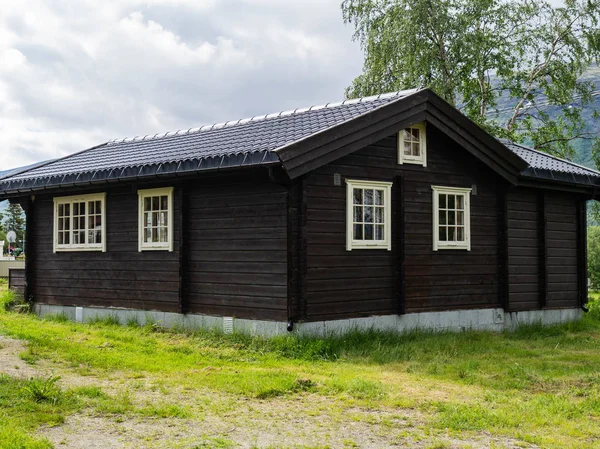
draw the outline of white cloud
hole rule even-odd
[[[338,0],[123,0],[104,2],[93,0],[62,1],[42,0],[0,1],[0,170],[64,155],[116,137],[141,135],[217,122],[340,99],[345,88],[360,71],[362,58],[357,45],[351,42],[352,29],[344,27]]]

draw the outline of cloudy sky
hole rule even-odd
[[[115,138],[149,134],[192,127],[343,99],[345,88],[361,70],[362,58],[358,45],[351,41],[352,29],[343,24],[339,0],[22,0],[18,1],[0,0],[0,170],[57,157]]]

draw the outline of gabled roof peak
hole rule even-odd
[[[192,134],[206,131],[210,131],[243,124],[289,116],[317,110],[355,104],[387,99],[395,97],[403,97],[418,92],[420,88],[402,90],[377,95],[362,97],[354,99],[350,99],[302,108],[300,108],[261,115],[257,115],[252,117],[207,125],[174,131],[169,131],[152,135],[118,138],[108,141],[108,145],[120,143],[143,141]]]

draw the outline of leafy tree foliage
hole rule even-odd
[[[589,66],[600,61],[600,3],[596,0],[566,0],[560,8],[542,0],[344,0],[342,4],[344,19],[355,26],[355,39],[359,41],[365,53],[364,70],[346,91],[349,98],[415,87],[429,87],[497,137],[527,143],[537,149],[570,159],[575,155],[572,142],[579,139],[594,140],[595,159],[600,161],[600,138],[585,132],[581,111],[593,101],[595,86],[581,77]],[[546,110],[550,107],[559,111],[551,116]],[[593,116],[596,120],[600,116],[595,110]]]
[[[592,288],[596,289],[600,288],[600,226],[589,226],[587,235],[588,243],[588,276],[590,279]]]
[[[10,231],[14,231],[17,236],[16,240],[17,240],[16,244],[21,245],[23,241],[25,232],[25,221],[23,209],[21,207],[18,203],[10,203],[5,213],[6,216],[4,220],[4,228],[6,232]]]

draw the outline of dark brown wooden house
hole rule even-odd
[[[114,141],[0,179],[0,198],[20,201],[27,213],[27,242],[26,294],[41,313],[64,312],[77,319],[108,313],[142,319],[150,315],[168,324],[214,326],[273,335],[290,328],[315,334],[358,326],[403,330],[416,327],[453,329],[470,328],[500,329],[531,321],[547,323],[577,319],[587,301],[586,264],[586,201],[595,198],[600,173],[522,146],[496,140],[429,90],[412,90],[269,115],[173,133]]]

